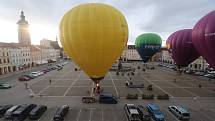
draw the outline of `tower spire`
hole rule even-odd
[[[21,15],[20,16],[21,20],[25,20],[24,12],[22,11],[21,10]]]
[[[17,22],[18,26],[18,39],[19,43],[23,44],[24,45],[31,45],[31,41],[30,36],[28,29],[29,24],[28,23],[25,19],[25,16],[23,11],[21,11],[20,20]]]

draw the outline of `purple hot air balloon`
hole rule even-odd
[[[213,67],[215,70],[215,11],[212,11],[198,21],[194,27],[192,33],[192,40],[195,47],[199,53],[201,55],[206,59],[207,63],[209,63],[211,67]]]
[[[170,35],[167,41],[167,46],[172,57],[175,62],[179,68],[181,67],[185,67],[189,65],[192,62],[200,56],[194,47],[192,43],[192,30],[190,29],[183,29],[185,30],[181,30],[177,31]]]

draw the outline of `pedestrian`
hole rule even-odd
[[[96,90],[96,89],[94,86],[93,91],[94,94]]]
[[[50,78],[49,81],[50,85],[52,82],[52,80]]]
[[[201,86],[203,85],[199,84],[199,88],[203,87]]]
[[[27,90],[28,88],[28,83],[26,81],[25,86]]]

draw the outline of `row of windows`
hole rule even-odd
[[[2,56],[4,57],[5,56],[9,56],[9,52],[5,53],[3,51]],[[30,54],[28,53],[24,53],[21,55],[26,56],[30,56]],[[22,56],[19,54],[13,54],[12,56],[14,57],[15,56]]]
[[[30,59],[17,59],[12,61],[15,63],[16,62],[21,62],[23,60],[25,62],[30,61]]]
[[[5,63],[10,63],[9,58],[7,59],[0,59],[0,64]]]
[[[5,53],[4,51],[2,54],[3,58],[5,56],[9,56],[9,53],[7,52]]]
[[[190,64],[190,68],[201,69],[201,66],[203,65],[199,64]]]

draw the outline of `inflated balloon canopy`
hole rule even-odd
[[[195,47],[200,54],[200,55],[204,57],[209,65],[215,69],[215,10],[206,15],[197,22],[193,29],[192,34],[192,40]]]
[[[135,41],[135,47],[137,50],[143,61],[143,62],[147,62],[158,50],[160,50],[162,42],[162,40],[160,36],[156,34],[152,33],[147,33],[143,34],[137,37]]]
[[[183,29],[185,30],[180,30],[173,33],[169,36],[167,40],[167,44],[169,47],[168,49],[171,54],[172,57],[175,62],[178,66],[179,67],[185,67],[187,66],[200,56],[196,49],[195,48],[192,42],[192,29]]]
[[[95,83],[98,83],[105,75],[114,62],[119,58],[124,49],[127,44],[128,36],[128,26],[125,18],[120,11],[113,7],[109,5],[97,3],[88,3],[86,4],[82,4],[73,8],[65,14],[61,21],[60,26],[60,40],[63,47],[67,52],[70,57],[89,77],[93,79]]]

